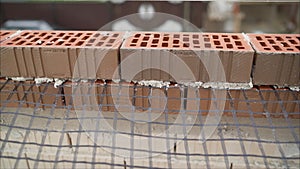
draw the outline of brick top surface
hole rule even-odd
[[[0,42],[1,42],[7,39],[17,31],[9,30],[0,30]]]
[[[188,32],[184,33],[164,32],[166,33],[158,32],[132,32],[124,42],[122,46],[124,48],[142,48],[159,49],[163,48],[185,50],[215,50],[248,51],[253,51],[251,47],[242,34],[222,33],[194,33]]]
[[[300,34],[247,34],[248,38],[249,37],[254,49],[258,52],[265,53],[299,53],[300,51]]]
[[[51,47],[86,47],[115,48],[119,47],[122,41],[123,36],[123,32],[108,32],[86,31],[22,31],[19,35],[12,38],[2,43],[1,46],[6,47],[12,46],[15,47],[22,46],[22,47],[26,46]]]

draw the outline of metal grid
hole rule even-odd
[[[86,113],[89,116],[77,116],[73,109],[72,98],[69,104],[65,102],[64,85],[59,87],[50,104],[42,100],[48,95],[47,90],[54,84],[48,83],[41,84],[44,90],[37,92],[33,92],[34,83],[14,82],[9,79],[0,83],[1,96],[7,98],[1,98],[1,132],[0,145],[1,168],[107,168],[237,168],[298,168],[300,164],[299,158],[300,154],[300,124],[298,118],[290,118],[300,114],[299,109],[300,105],[299,92],[283,91],[292,93],[294,99],[288,101],[282,100],[276,89],[272,90],[278,100],[266,100],[262,91],[258,90],[265,112],[253,112],[250,105],[253,101],[249,99],[246,90],[241,90],[245,98],[238,101],[245,102],[248,108],[244,113],[248,113],[248,117],[240,117],[234,105],[236,99],[231,95],[230,90],[226,90],[226,98],[221,98],[230,102],[230,109],[224,111],[232,115],[223,115],[219,124],[204,124],[206,116],[202,115],[201,109],[191,115],[183,111],[181,123],[175,123],[173,119],[179,114],[169,113],[167,109],[154,121],[148,122],[152,115],[150,110],[146,118],[140,121],[144,126],[125,118],[117,112],[105,112],[103,117],[96,113]],[[213,135],[204,142],[197,137],[205,125],[217,126],[217,128]],[[172,124],[183,128],[185,136],[181,138],[172,132],[162,136],[158,136],[159,131],[168,129]],[[267,106],[274,103],[279,104],[284,118],[274,118],[268,110]],[[107,131],[98,126],[104,119],[110,123],[117,132]],[[88,130],[78,121],[93,120],[97,123],[96,127]],[[296,112],[286,112],[286,102],[296,104]],[[159,140],[167,148],[158,150],[154,148],[155,139]],[[102,104],[101,100],[107,96],[106,90],[99,94],[101,102],[97,105],[100,109],[104,106],[114,106]],[[142,138],[147,141],[143,149],[137,147],[138,143],[136,138]],[[122,144],[117,139],[120,134],[129,138],[130,142]],[[106,137],[110,140],[109,144],[98,144],[97,139]],[[39,96],[37,100],[29,101],[25,98],[34,93]],[[184,110],[187,100],[183,91],[181,99]],[[14,97],[22,86],[25,90],[21,96]],[[5,86],[11,84],[15,85],[14,90],[5,90]],[[132,105],[131,117],[136,116],[135,107]],[[254,118],[254,114],[264,114],[264,118]],[[81,110],[85,113],[87,105],[83,105]],[[187,135],[186,131],[188,126],[193,126]],[[15,108],[7,106],[13,103],[17,103]],[[122,152],[130,156],[122,156],[116,152]],[[64,100],[61,106],[57,103],[60,99]],[[140,154],[147,155],[141,158],[135,158]],[[197,119],[192,124],[190,118]],[[89,97],[91,93],[87,93],[85,97]],[[103,84],[104,90],[108,84]],[[214,94],[217,89],[211,89]],[[212,97],[211,102],[217,100]],[[206,134],[202,132],[202,137]]]

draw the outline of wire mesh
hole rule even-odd
[[[1,131],[0,146],[1,168],[200,168],[299,168],[300,144],[299,138],[300,134],[299,111],[300,105],[299,92],[287,90],[255,88],[257,98],[248,90],[225,90],[226,98],[218,98],[226,101],[225,109],[220,122],[215,124],[205,124],[207,113],[204,103],[217,101],[214,95],[218,89],[204,89],[212,93],[207,97],[198,90],[191,90],[197,97],[188,97],[188,87],[180,87],[180,97],[172,99],[181,101],[179,107],[183,109],[182,113],[177,113],[168,106],[162,110],[149,107],[149,100],[141,107],[137,107],[137,99],[156,100],[171,99],[167,88],[159,89],[167,97],[154,97],[152,94],[155,88],[147,87],[146,94],[139,95],[137,91],[140,86],[136,85],[130,86],[133,94],[125,95],[119,92],[115,97],[121,100],[110,103],[107,98],[115,94],[108,92],[107,88],[115,88],[120,90],[124,85],[111,85],[107,83],[100,84],[100,92],[91,93],[92,84],[86,88],[87,92],[80,96],[84,102],[91,97],[96,97],[97,102],[96,106],[99,110],[103,110],[101,116],[99,111],[89,113],[94,105],[83,104],[77,105],[73,103],[75,96],[76,90],[82,90],[79,83],[69,84],[65,83],[57,88],[53,88],[53,83],[44,83],[37,87],[34,82],[17,82],[2,79],[0,83],[1,97]],[[149,110],[144,118],[133,121],[117,111],[117,106],[127,108],[129,117],[135,118],[142,109]],[[205,133],[201,132],[206,125],[216,126],[214,133],[204,141]],[[167,130],[172,126],[178,126],[183,130],[184,136]],[[195,111],[189,110],[189,104],[194,101],[201,108]],[[100,127],[104,120],[114,129],[110,131]],[[122,97],[130,97],[133,104],[129,105],[122,103]],[[76,111],[82,111],[84,116],[77,116],[74,107],[78,106]],[[96,125],[89,128],[85,128],[84,122]],[[182,116],[180,122],[174,121],[178,116]],[[128,137],[127,142],[119,138]],[[166,131],[164,135],[160,135],[161,131]],[[163,112],[156,117],[156,112]],[[71,85],[73,92],[69,93]],[[203,137],[198,137],[200,132]],[[156,145],[158,140],[161,145]],[[235,104],[244,105],[240,107]]]

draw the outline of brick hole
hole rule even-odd
[[[194,46],[194,48],[200,48],[200,46]]]
[[[58,39],[59,38],[56,38],[52,39],[52,41],[57,41]]]
[[[241,41],[235,41],[235,43],[237,46],[241,46],[242,45]]]
[[[49,46],[53,44],[54,43],[49,43],[49,42],[45,44],[48,46]]]
[[[130,44],[130,46],[136,46],[136,44]]]
[[[81,39],[83,40],[87,40],[89,37],[90,36],[85,36]]]
[[[300,50],[300,46],[294,46],[299,50]]]
[[[199,35],[194,35],[192,36],[194,39],[198,39],[199,37]]]
[[[179,38],[181,36],[178,34],[174,34],[173,37],[175,38]]]
[[[222,37],[228,37],[228,35],[222,35]]]
[[[157,45],[151,45],[151,47],[157,47]]]
[[[264,47],[267,46],[265,42],[260,42],[260,45]]]
[[[32,34],[36,35],[40,33],[39,32],[35,32]]]
[[[208,38],[204,38],[205,43],[206,42],[209,42],[211,40]]]
[[[291,48],[287,48],[288,51],[293,51],[293,49]]]
[[[138,41],[138,39],[134,39],[133,38],[132,43],[137,43]]]
[[[87,33],[87,35],[92,35],[94,33]],[[82,33],[81,32],[81,34],[82,34]]]
[[[194,45],[195,44],[199,44],[199,41],[197,40],[193,40]]]
[[[106,44],[106,47],[111,47],[113,45],[111,44]]]
[[[205,34],[204,33],[203,37],[209,37],[209,35]]]
[[[110,43],[114,43],[116,39],[111,39],[107,42]]]
[[[21,45],[27,41],[22,40],[24,41],[21,41],[15,44],[17,45]]]
[[[59,41],[59,43],[58,41],[56,45],[61,45],[65,42],[63,41]]]
[[[220,46],[216,46],[216,48],[222,49],[224,47]]]
[[[147,36],[148,36],[152,35],[149,33],[144,34]]]
[[[7,43],[8,45],[12,45],[14,43],[9,42],[11,43]]]
[[[183,34],[183,36],[188,37],[189,37],[189,34]]]
[[[113,34],[112,37],[118,37],[120,35],[118,34]]]
[[[300,37],[295,37],[299,40],[297,41],[300,41]]]
[[[70,35],[74,35],[74,33],[70,32],[72,33],[67,33]]]
[[[163,37],[163,41],[168,41],[169,39],[169,37]]]
[[[46,40],[51,38],[53,36],[49,35],[47,36],[43,39],[47,39]]]
[[[168,47],[168,43],[162,43],[162,47]]]
[[[159,40],[157,39],[153,39],[152,42],[153,43],[155,44],[159,42]]]
[[[140,46],[145,47],[147,46],[147,42],[142,42]]]
[[[67,43],[68,44],[64,44],[67,46],[71,46],[71,44]]]
[[[276,50],[282,51],[281,50],[281,48],[279,46],[275,45],[271,46]]]
[[[104,36],[100,39],[103,40],[105,40],[109,37],[105,36]]]
[[[95,41],[95,39],[91,39],[87,42],[90,43],[94,43]]]
[[[289,41],[289,42],[293,44],[297,44],[298,43],[294,40],[292,39],[287,41]]]
[[[80,37],[82,34],[83,33],[78,33],[74,36],[76,37]]]
[[[85,41],[80,41],[76,43],[75,46],[81,46],[84,42]]]
[[[30,33],[26,32],[23,34],[22,35],[22,36],[26,36]]]
[[[265,36],[265,38],[271,38],[271,36]]]
[[[143,37],[144,42],[145,41],[150,39],[148,38],[150,37],[147,36]]]
[[[154,34],[154,38],[159,38],[160,36],[160,34]]]
[[[173,42],[173,44],[179,44],[179,40],[174,39]]]
[[[66,33],[61,33],[56,36],[60,37],[64,36],[64,34]]]
[[[33,43],[30,42],[26,43],[26,45],[33,45],[31,44]]]
[[[175,48],[181,47],[178,45],[173,45],[174,49]]]
[[[269,48],[264,48],[264,50],[272,50]]]
[[[46,33],[42,33],[38,36],[42,37],[46,35]]]
[[[53,35],[57,34],[55,32],[51,32],[52,36]],[[45,32],[45,34],[46,34],[46,33]]]
[[[185,43],[184,42],[183,47],[189,47],[190,44],[189,43]]]
[[[18,37],[18,38],[13,39],[12,41],[14,42],[19,40],[22,39]]]
[[[98,37],[101,35],[98,33],[96,33],[93,37],[97,38]]]
[[[233,35],[232,38],[234,39],[238,39],[240,38],[236,35]]]
[[[231,44],[226,44],[227,48],[228,48],[232,49],[233,47],[233,45]]]
[[[75,42],[76,40],[76,38],[73,38],[68,41],[70,42]],[[56,37],[56,39],[57,39],[57,38]]]
[[[214,41],[215,46],[216,45],[220,45],[221,44],[220,41]]]
[[[99,42],[95,45],[97,46],[101,46],[105,43],[103,42]]]
[[[226,42],[230,42],[230,39],[228,38],[224,38],[225,43]]]
[[[282,37],[276,36],[276,38],[275,36],[276,40],[281,41],[283,41]]]
[[[66,36],[62,39],[66,40],[70,38],[72,36]]]
[[[239,46],[238,49],[245,49],[245,47]]]
[[[262,40],[263,39],[259,36],[256,36],[257,41],[258,40]]]
[[[3,32],[3,34],[2,32],[0,36],[4,36],[10,33],[7,32]]]
[[[26,39],[30,39],[34,37],[35,36],[31,35],[26,38]]]
[[[133,36],[137,38],[141,36],[141,34],[136,34],[137,35]]]
[[[183,40],[185,42],[189,41],[189,38],[188,37],[184,37]]]
[[[270,44],[275,44],[275,41],[271,39],[268,40]]]
[[[218,39],[220,37],[217,35],[213,35],[212,38],[214,39]]]
[[[285,42],[281,42],[282,46],[285,47],[291,47]]]
[[[203,46],[205,46],[205,48],[211,48],[211,44],[207,43]]]
[[[293,38],[290,36],[286,36],[286,38],[291,39],[289,38]]]
[[[35,38],[30,42],[35,42],[39,40],[41,38]]]

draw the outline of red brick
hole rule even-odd
[[[300,84],[300,47],[300,34],[247,34],[249,37],[252,45],[256,52],[255,65],[253,75],[253,83],[257,85],[268,85],[291,86],[299,86]]]
[[[141,69],[153,66],[157,66],[160,70],[167,69],[163,71],[171,74],[169,75],[156,69],[152,69],[144,70],[143,73],[133,79],[130,79],[131,74],[124,73],[129,70],[133,70],[132,65],[121,65],[121,75],[124,80],[151,80],[174,81],[220,81],[219,75],[212,76],[209,78],[206,68],[210,69],[211,74],[221,72],[220,66],[216,65],[216,62],[210,63],[209,61],[212,56],[214,54],[218,54],[225,71],[226,81],[231,82],[249,82],[254,51],[241,34],[193,33],[166,33],[144,32],[134,32],[124,42],[120,50],[121,56],[121,61],[123,61],[132,54],[141,55],[141,58],[138,57],[133,60],[137,65],[141,65]],[[170,56],[175,55],[183,61],[191,70],[195,78],[187,77],[187,73],[182,70],[180,60]],[[205,67],[196,54],[197,53],[204,60],[208,61],[207,66]],[[177,74],[176,80],[171,75]]]
[[[71,31],[23,31],[19,35],[7,40],[1,44],[1,75],[4,76],[14,77],[18,76],[27,77],[40,77],[63,78],[70,78],[73,76],[73,72],[76,59],[80,56],[81,60],[79,66],[80,74],[75,76],[79,76],[85,79],[89,78],[108,79],[112,79],[113,72],[117,70],[118,60],[118,49],[122,41],[123,33],[119,32],[103,32]],[[96,64],[102,60],[98,70],[96,70]],[[116,78],[120,78],[117,75]]]

